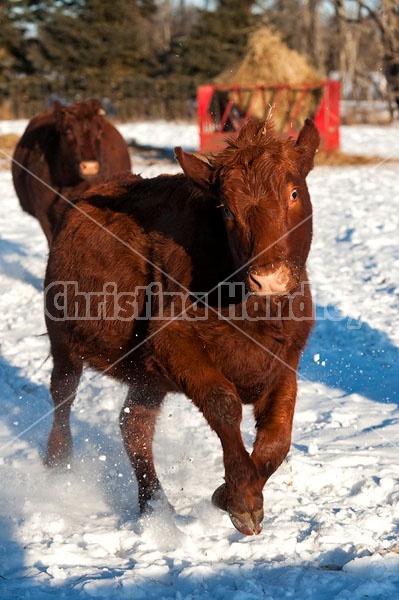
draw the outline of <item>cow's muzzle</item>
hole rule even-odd
[[[260,295],[284,295],[289,293],[295,287],[299,279],[295,276],[293,268],[285,261],[279,261],[265,265],[254,265],[249,268],[247,281],[251,292]]]
[[[94,176],[98,174],[100,166],[98,161],[90,160],[86,160],[88,161],[82,161],[79,163],[79,167],[80,175],[84,178],[89,178]]]

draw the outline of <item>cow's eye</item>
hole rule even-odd
[[[226,218],[230,219],[234,219],[234,215],[233,214],[227,205],[223,205],[223,211]]]
[[[290,199],[291,203],[293,203],[297,201],[298,197],[298,193],[297,189],[293,189],[291,192]]]

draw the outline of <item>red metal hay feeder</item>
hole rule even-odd
[[[253,115],[254,107],[263,106],[265,118],[268,114],[271,106],[277,111],[280,103],[284,100],[284,112],[281,129],[291,135],[296,136],[303,123],[298,120],[298,116],[306,100],[309,95],[316,95],[319,99],[316,111],[306,116],[313,118],[321,134],[321,150],[328,152],[338,148],[340,143],[339,132],[340,118],[339,114],[340,82],[331,80],[324,80],[315,83],[296,85],[283,84],[269,85],[219,85],[209,84],[199,87],[197,94],[201,152],[217,151],[224,146],[226,138],[237,134],[242,125]]]

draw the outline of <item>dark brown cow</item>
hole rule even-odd
[[[106,180],[113,174],[132,169],[127,145],[115,127],[104,118],[105,113],[99,101],[90,100],[65,107],[58,102],[54,103],[53,109],[32,119],[15,149],[12,165],[12,173],[15,189],[23,210],[36,217],[39,221],[50,245],[56,223],[68,203],[65,198],[69,200],[93,186]]]
[[[213,495],[213,503],[228,512],[235,527],[244,534],[258,534],[263,524],[263,486],[289,451],[297,385],[297,365],[313,323],[313,312],[305,265],[312,238],[312,209],[305,179],[312,167],[320,136],[312,121],[307,120],[297,140],[282,138],[256,119],[244,126],[238,138],[207,163],[177,148],[175,152],[184,174],[150,179],[126,178],[108,183],[84,194],[75,208],[67,212],[51,248],[46,278],[46,318],[54,364],[50,386],[55,406],[53,426],[49,437],[46,464],[61,465],[70,459],[72,445],[69,421],[70,412],[84,363],[127,383],[130,391],[119,419],[125,447],[138,479],[140,507],[143,511],[160,486],[153,463],[152,444],[156,419],[166,392],[180,390],[198,407],[220,439],[224,455],[225,481]],[[240,430],[243,403],[252,404],[258,432],[251,455],[245,449]]]

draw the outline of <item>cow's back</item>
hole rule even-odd
[[[157,283],[162,293],[173,294],[180,291],[193,301],[187,291],[206,292],[230,273],[231,263],[219,259],[226,251],[217,253],[216,246],[224,243],[223,229],[218,220],[212,219],[202,196],[195,194],[184,176],[161,176],[150,181],[134,175],[125,175],[86,192],[75,206],[67,210],[55,234],[50,252],[45,282],[48,327],[58,331],[52,336],[58,339],[64,335],[72,336],[80,349],[95,368],[103,369],[101,355],[107,356],[112,364],[130,349],[133,340],[147,332],[143,315],[148,299],[148,285]],[[65,294],[68,305],[68,319],[63,318],[64,305],[57,309],[58,299]],[[107,319],[97,319],[99,302],[104,302]],[[85,317],[74,320],[73,315],[77,305]],[[86,315],[87,299],[91,293],[91,315]]]
[[[51,162],[48,157],[54,157],[57,152],[57,135],[54,122],[53,112],[49,111],[33,118],[29,123],[25,131],[16,146],[13,157],[11,169],[14,186],[22,208],[31,215],[37,216],[37,199],[39,195],[45,200],[49,195],[53,198],[54,192],[48,188],[52,185],[51,170]]]
[[[193,292],[206,292],[230,275],[234,270],[230,254],[222,215],[214,200],[193,186],[185,175],[162,175],[147,180],[136,175],[124,173],[113,177],[110,181],[85,192],[77,204],[78,214],[70,212],[75,209],[68,210],[68,218],[63,221],[61,228],[65,228],[65,221],[71,225],[76,222],[83,231],[91,226],[79,211],[88,212],[92,220],[109,229],[110,224],[120,223],[121,229],[108,234],[117,251],[118,245],[132,246],[136,251],[136,229],[132,234],[131,223],[135,222],[151,248],[151,260],[167,273],[172,275],[172,279],[164,278],[164,283],[172,289],[177,289],[172,280],[175,279]],[[87,238],[86,232],[81,240],[84,245]]]

